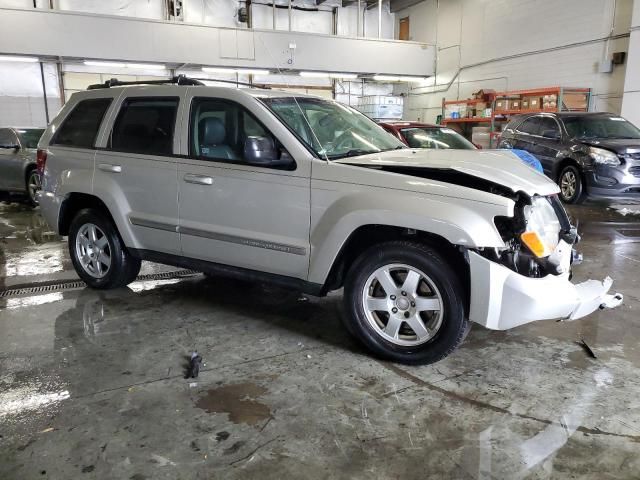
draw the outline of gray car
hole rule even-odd
[[[32,206],[37,205],[36,194],[40,187],[40,177],[36,169],[36,150],[38,141],[44,132],[44,128],[29,128],[5,127],[0,129],[0,192],[11,194],[25,195]]]

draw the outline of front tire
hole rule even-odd
[[[134,280],[140,271],[141,261],[130,254],[122,241],[113,222],[103,212],[93,209],[83,209],[77,213],[70,225],[69,238],[69,250],[73,265],[80,278],[91,288],[100,289],[111,289],[126,286]]]
[[[561,171],[558,178],[558,184],[560,187],[560,198],[564,203],[573,204],[578,204],[583,202],[585,198],[584,189],[584,184],[580,170],[574,165],[566,165]]]
[[[406,364],[427,364],[437,362],[452,353],[462,342],[468,331],[468,322],[465,317],[464,306],[464,291],[459,279],[450,266],[435,250],[423,244],[404,241],[397,241],[374,246],[359,257],[350,269],[345,284],[346,329],[379,357]]]

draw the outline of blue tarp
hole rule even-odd
[[[539,160],[533,155],[529,152],[524,150],[518,149],[510,149],[510,151],[517,155],[520,159],[533,168],[537,170],[544,174],[542,166]]]

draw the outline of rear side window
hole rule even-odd
[[[180,99],[176,97],[145,97],[125,99],[112,129],[107,148],[115,151],[157,155],[171,155],[173,151],[173,140],[176,116]]]
[[[525,120],[517,129],[518,132],[525,133],[533,135],[538,135],[539,133],[540,117],[532,117]]]
[[[80,101],[66,118],[60,127],[51,144],[56,145],[84,148],[93,148],[95,143],[98,132],[104,116],[113,99],[110,98],[100,98]]]

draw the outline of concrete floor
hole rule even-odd
[[[339,295],[317,300],[268,286],[193,277],[136,282],[127,289],[105,292],[71,288],[28,295],[0,297],[0,479],[71,478],[159,479],[194,478],[473,478],[579,478],[640,478],[640,322],[639,313],[640,215],[625,215],[596,205],[571,209],[581,228],[585,262],[574,271],[576,280],[613,276],[615,288],[625,294],[625,304],[616,310],[598,312],[586,319],[571,323],[540,322],[505,332],[492,332],[476,325],[459,351],[436,365],[424,367],[399,366],[372,359],[349,337],[339,322]],[[63,240],[50,233],[36,212],[16,205],[0,205],[0,289],[75,278]],[[182,378],[187,355],[196,348],[207,363],[196,382]],[[598,357],[591,358],[577,341],[583,337]],[[159,270],[157,266],[145,265],[145,274]]]

